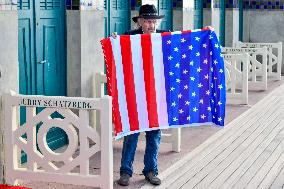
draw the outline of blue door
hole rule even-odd
[[[50,96],[59,95],[66,96],[66,65],[65,30],[65,0],[35,0],[35,10],[36,19],[35,17],[36,33],[36,68],[37,76],[36,89],[37,94]]]
[[[66,59],[65,14],[65,0],[18,0],[19,32],[19,44],[18,48],[19,66],[19,78],[20,94],[39,95],[66,96]],[[51,149],[55,149],[67,143],[67,138],[65,133],[62,129],[55,128],[47,133],[47,141]],[[24,108],[21,108],[21,124],[25,123],[25,113]],[[54,118],[60,115],[53,114]]]
[[[107,21],[106,25],[108,34],[110,34],[114,32],[117,32],[118,34],[122,34],[126,31],[130,29],[130,0],[104,0],[108,2],[106,4],[109,6],[106,6]]]
[[[158,11],[160,15],[165,15],[165,16],[161,21],[160,29],[165,30],[170,30],[174,29],[172,27],[173,12],[172,14],[173,8],[173,4],[172,0],[158,0]]]

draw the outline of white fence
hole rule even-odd
[[[170,133],[166,133],[162,131],[162,136],[161,138],[162,142],[169,143],[173,144],[172,145],[172,151],[176,152],[180,152],[181,150],[181,128],[170,129]],[[103,73],[95,73],[93,77],[93,89],[94,89],[93,93],[94,97],[99,98],[103,96],[104,96],[104,85],[107,81],[106,79],[106,75]],[[93,122],[96,122],[95,116],[96,117],[99,115],[94,115],[94,119]],[[141,138],[144,139],[144,138],[145,137]],[[96,125],[98,125],[97,123]],[[98,129],[99,131],[99,128]]]
[[[106,189],[113,189],[113,158],[111,129],[112,125],[111,114],[111,98],[107,96],[100,99],[74,98],[68,97],[47,97],[41,96],[9,95],[5,95],[4,101],[5,107],[5,177],[8,184],[16,184],[18,180],[22,180],[51,182],[98,187]],[[52,127],[57,127],[65,131],[68,137],[69,144],[64,152],[54,152],[48,147],[46,139],[47,133]],[[101,137],[93,128],[89,126],[89,113],[94,110],[100,110]],[[101,168],[99,174],[93,174],[93,171],[90,172],[90,157],[100,151],[100,164]],[[19,124],[19,107],[26,107],[26,123],[22,125]],[[27,154],[27,163],[22,165],[20,159],[21,150]],[[51,115],[55,112],[59,113],[64,118],[52,118]],[[36,107],[44,107],[44,109],[37,114]],[[41,123],[37,133],[36,127]],[[78,115],[72,111],[76,110]]]
[[[249,59],[249,55],[246,53],[244,54],[225,54],[223,55],[225,64],[226,72],[225,71],[226,77],[226,83],[227,93],[226,91],[227,99],[227,103],[248,104],[248,67],[250,63]]]
[[[222,49],[222,53],[233,54],[248,53],[249,55],[250,62],[249,69],[249,78],[248,76],[249,82],[249,89],[254,88],[252,89],[263,90],[267,90],[267,49],[266,47],[260,48],[237,48],[223,47]]]
[[[271,76],[277,79],[277,80],[281,80],[281,75],[282,57],[282,42],[274,43],[246,43],[238,41],[238,42],[235,43],[236,48],[237,47],[254,48],[258,48],[267,47],[268,53],[268,76]]]

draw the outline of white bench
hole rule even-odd
[[[267,52],[268,52],[266,47],[260,48],[241,48],[223,47],[222,49],[222,53],[225,54],[233,54],[248,53],[250,62],[248,80],[249,78],[249,89],[254,88],[252,89],[263,90],[267,90]],[[260,62],[258,58],[262,59],[261,60]]]
[[[172,151],[176,152],[180,152],[181,150],[181,128],[174,128],[176,129],[171,129],[170,132],[165,133],[165,132],[162,131],[162,133],[161,142],[170,143],[172,144]],[[103,97],[104,95],[104,85],[107,81],[106,76],[103,72],[94,74],[93,79],[93,93],[94,97],[99,98]],[[93,123],[98,123],[96,124],[91,124],[94,125],[99,125],[98,122],[99,121],[95,118],[99,116],[99,113],[97,113],[97,114],[93,116]],[[142,137],[143,141],[145,137]],[[99,130],[100,130],[100,128],[96,128]]]
[[[238,42],[235,43],[235,47],[255,48],[258,48],[267,47],[268,51],[268,76],[270,76],[276,78],[276,80],[281,80],[281,75],[282,57],[282,42],[274,43],[246,43],[238,41]]]
[[[226,87],[227,91],[226,93],[227,99],[227,103],[248,104],[248,67],[250,63],[249,59],[249,55],[247,53],[243,54],[223,54],[225,64],[226,72],[225,70],[226,80]]]

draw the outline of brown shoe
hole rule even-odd
[[[118,179],[117,183],[122,186],[128,186],[129,184],[130,175],[129,175],[126,173],[122,173],[119,180]]]
[[[161,180],[155,175],[154,174],[153,172],[149,172],[145,177],[145,179],[151,183],[153,185],[160,185],[161,184]]]

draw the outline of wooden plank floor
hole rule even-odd
[[[233,188],[237,189],[242,188],[254,189],[255,188],[284,188],[284,85],[281,85],[250,109],[230,123],[223,129],[211,137],[181,160],[159,175],[162,180],[162,185],[154,188],[185,189],[195,188],[202,189],[221,188],[226,189]],[[152,188],[154,187],[147,184],[141,188]]]

